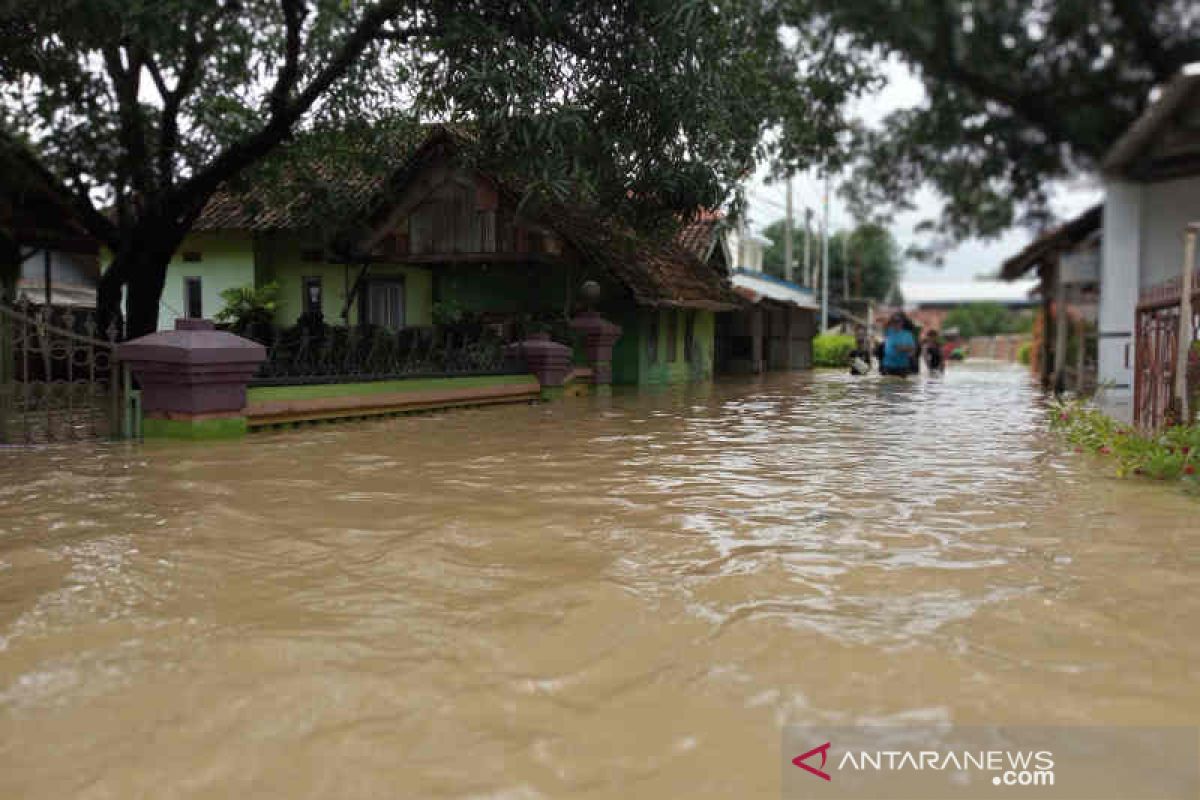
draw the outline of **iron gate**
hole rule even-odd
[[[1176,376],[1179,347],[1179,327],[1181,308],[1181,280],[1175,279],[1143,292],[1137,308],[1135,335],[1134,423],[1145,430],[1156,430],[1164,426],[1181,422],[1179,403],[1176,394]],[[1200,291],[1193,295],[1191,329],[1191,341],[1195,342],[1200,331]],[[1194,376],[1189,375],[1189,384],[1194,383]],[[1189,385],[1189,392],[1195,392],[1195,386]]]
[[[0,300],[0,444],[21,445],[103,438],[128,438],[136,434],[137,411],[128,373],[115,357],[116,329],[100,333],[92,312],[78,309],[35,305],[23,298],[14,303]]]

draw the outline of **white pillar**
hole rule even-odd
[[[1134,350],[1134,332],[1142,253],[1142,215],[1143,189],[1140,185],[1123,181],[1111,180],[1106,183],[1101,264],[1101,292],[1098,321],[1098,380],[1101,386],[1109,384],[1102,401],[1113,414],[1128,418],[1131,414]]]

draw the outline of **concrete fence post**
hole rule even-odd
[[[523,360],[529,372],[536,376],[543,389],[557,389],[563,386],[572,370],[572,350],[569,346],[552,341],[547,333],[532,333],[523,341],[507,345],[505,349],[506,357]]]
[[[117,345],[117,357],[129,366],[142,391],[143,433],[146,438],[212,439],[242,436],[247,430],[245,411],[247,385],[267,354],[263,345],[215,328],[210,320],[178,319],[174,330],[157,332]]]
[[[622,327],[606,320],[596,311],[581,311],[570,321],[570,328],[583,335],[585,355],[593,372],[593,384],[600,386],[612,384],[612,367],[613,347],[622,334]]]

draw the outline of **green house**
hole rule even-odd
[[[280,287],[275,323],[282,328],[296,324],[305,314],[319,314],[327,324],[382,326],[391,329],[432,326],[451,313],[469,312],[506,331],[518,320],[557,318],[564,321],[579,309],[579,286],[593,280],[602,288],[595,308],[624,329],[614,353],[614,381],[627,384],[667,383],[710,378],[713,367],[714,313],[737,305],[726,275],[680,242],[651,242],[604,223],[581,208],[557,208],[536,213],[521,209],[521,188],[467,164],[463,154],[470,141],[461,131],[434,125],[410,147],[388,155],[392,166],[369,175],[316,162],[309,167],[319,177],[325,203],[331,196],[339,206],[337,230],[332,232],[309,188],[284,189],[276,183],[220,192],[209,202],[170,264],[160,309],[160,328],[170,328],[177,317],[212,317],[224,306],[220,293],[228,288],[275,283]]]

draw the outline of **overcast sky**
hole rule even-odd
[[[910,260],[905,266],[904,284],[910,286],[917,283],[971,282],[981,275],[994,274],[1002,261],[1025,246],[1033,236],[1023,229],[1014,229],[1001,238],[993,241],[972,241],[965,243],[947,255],[944,267],[934,267]],[[876,124],[891,111],[920,104],[924,99],[924,88],[907,68],[895,61],[887,63],[888,83],[875,95],[862,99],[857,105],[856,114],[869,124]],[[766,170],[761,168],[748,187],[750,229],[760,231],[773,221],[784,217],[785,191],[784,184],[766,184]],[[898,216],[891,231],[903,248],[916,240],[915,227],[921,220],[937,217],[942,203],[934,193],[925,190],[917,198],[916,211]],[[1053,208],[1060,219],[1068,219],[1082,212],[1101,198],[1097,187],[1085,185],[1058,188],[1053,194]],[[819,224],[822,199],[821,181],[815,173],[795,176],[794,185],[795,217],[802,226],[804,206],[811,207],[815,213],[814,222]],[[835,180],[831,203],[831,227],[836,230],[852,223],[837,195]]]

